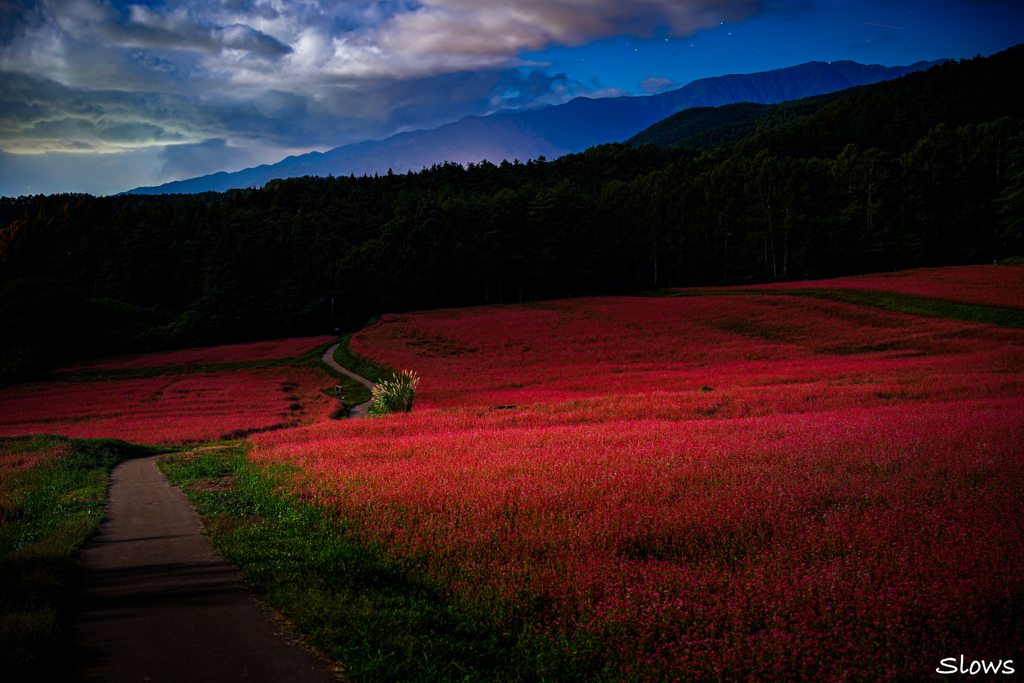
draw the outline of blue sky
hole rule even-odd
[[[276,161],[286,156],[438,125],[467,115],[565,102],[576,96],[601,97],[658,93],[703,77],[768,70],[811,61],[849,60],[890,65],[991,54],[1023,41],[1024,3],[989,0],[912,0],[849,2],[833,0],[395,0],[188,0],[177,2],[122,2],[118,0],[0,0],[0,195],[70,192],[106,193]]]

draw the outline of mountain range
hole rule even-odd
[[[943,62],[939,60],[903,66],[864,65],[850,61],[814,62],[763,72],[698,79],[676,90],[650,96],[592,99],[581,97],[564,104],[526,111],[507,111],[485,116],[470,116],[434,129],[400,133],[385,139],[345,145],[322,153],[316,152],[289,157],[273,165],[263,165],[230,173],[225,172],[129,190],[128,194],[164,194],[215,191],[262,185],[276,178],[311,176],[368,175],[421,170],[446,161],[459,163],[559,157],[605,143],[623,141],[677,112],[694,107],[713,107],[742,102],[770,104],[832,92],[893,79]]]

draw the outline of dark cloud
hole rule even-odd
[[[262,161],[251,148],[233,147],[228,145],[226,140],[218,137],[196,144],[168,145],[159,152],[158,157],[163,163],[159,171],[159,177],[171,180],[182,179],[204,175],[220,171],[235,171],[252,165],[256,165]]]
[[[227,10],[244,14],[257,16],[264,19],[271,20],[276,19],[281,15],[278,11],[267,3],[258,4],[252,0],[220,0],[220,6]]]
[[[239,50],[258,57],[275,59],[291,52],[291,48],[274,38],[243,24],[220,26],[204,19],[195,17],[185,10],[155,11],[140,5],[131,5],[128,20],[119,21],[111,19],[96,23],[95,28],[108,44],[123,47],[182,50],[189,50],[215,54],[227,50]]]
[[[503,73],[491,94],[491,106],[496,109],[518,109],[562,102],[588,90],[579,83],[571,80],[564,73],[550,74],[538,68],[526,73],[516,70],[510,70]]]
[[[68,87],[54,81],[0,72],[0,147],[8,151],[56,151],[88,148],[103,151],[182,141],[202,127],[204,117],[187,98],[157,93],[124,92],[113,90],[99,91]]]

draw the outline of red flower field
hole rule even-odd
[[[356,352],[423,376],[414,413],[360,422],[322,423],[254,436],[256,461],[298,463],[304,473],[294,492],[353,524],[357,537],[444,591],[479,618],[519,633],[564,661],[586,662],[616,680],[885,680],[924,678],[949,656],[996,660],[1018,656],[1024,632],[1024,331],[899,314],[851,304],[784,296],[734,295],[678,298],[605,298],[388,316],[353,339]],[[1019,280],[1015,292],[971,295],[989,303],[1022,295]]]
[[[986,265],[919,269],[869,275],[853,276],[829,280],[796,282],[754,286],[748,289],[856,289],[907,294],[965,304],[1024,309],[1024,268]]]
[[[40,433],[52,433],[75,437],[113,437],[144,444],[194,443],[239,436],[256,431],[297,425],[324,418],[337,409],[338,403],[320,391],[334,383],[326,375],[298,366],[284,366],[210,371],[174,372],[171,366],[216,364],[294,357],[335,338],[317,337],[263,343],[226,346],[143,355],[120,361],[89,365],[88,369],[124,370],[167,367],[167,374],[76,379],[0,387],[0,436]]]
[[[575,670],[602,672],[604,680],[914,680],[934,675],[943,658],[1020,660],[1024,627],[1024,330],[897,313],[868,306],[747,290],[674,298],[597,298],[392,315],[352,338],[353,351],[394,368],[413,370],[422,377],[413,413],[366,420],[320,420],[335,406],[318,390],[332,380],[296,365],[67,381],[0,388],[0,434],[54,432],[78,436],[115,436],[145,443],[200,441],[251,430],[291,426],[251,436],[254,463],[298,465],[290,493],[324,508],[381,557],[438,590],[463,610]],[[888,291],[991,306],[1022,307],[1024,268],[970,267],[789,285]],[[103,363],[106,369],[213,364],[270,357],[253,345],[181,352]],[[297,355],[323,341],[279,342],[275,353]],[[31,467],[10,454],[0,467]]]
[[[869,393],[888,383],[916,391],[910,384],[934,384],[933,390],[951,392],[962,386],[961,395],[974,395],[990,382],[1018,381],[1024,331],[906,315],[856,305],[799,297],[756,295],[732,295],[657,299],[604,298],[390,316],[352,339],[352,349],[396,368],[411,368],[423,376],[417,405],[422,408],[535,403],[603,396],[694,390],[703,386],[731,390],[746,387],[786,385],[788,390],[770,392],[781,401],[796,389],[793,385],[856,384]]]
[[[201,348],[187,349],[170,352],[132,355],[64,366],[60,370],[66,372],[78,372],[84,370],[120,370],[150,368],[169,366],[202,366],[276,359],[290,359],[334,341],[336,337],[320,336]]]

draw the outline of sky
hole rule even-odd
[[[0,0],[0,196],[80,192],[98,195],[278,161],[287,156],[436,126],[467,116],[563,103],[575,97],[639,96],[674,89],[699,78],[776,69],[811,61],[848,60],[892,66],[927,60],[988,55],[1024,41],[1024,4],[1018,0],[437,0],[204,0],[123,2],[119,0]]]

